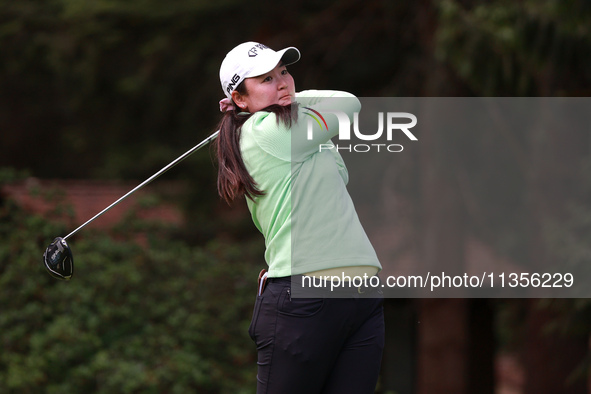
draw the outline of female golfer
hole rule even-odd
[[[339,131],[339,118],[333,111],[344,113],[351,119],[360,108],[359,100],[349,93],[333,91],[305,91],[296,93],[293,79],[285,67],[300,60],[300,51],[292,47],[276,51],[256,42],[246,42],[232,49],[223,60],[220,70],[220,80],[226,98],[219,103],[224,113],[216,146],[219,164],[218,191],[227,202],[244,195],[255,225],[265,238],[268,272],[260,283],[249,333],[258,348],[257,393],[285,394],[342,393],[364,394],[374,392],[379,372],[384,341],[384,326],[381,294],[370,286],[352,286],[353,278],[372,277],[382,268],[360,223],[346,188],[348,176],[344,162],[330,141]],[[328,283],[324,293],[314,298],[293,297],[292,290],[307,277],[344,279],[338,291]]]

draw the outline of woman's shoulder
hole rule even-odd
[[[254,140],[260,144],[264,141],[271,141],[286,134],[288,137],[290,134],[290,128],[283,122],[278,120],[278,115],[272,112],[258,111],[250,116],[250,118],[243,124],[241,133],[245,138]]]
[[[290,157],[291,135],[289,128],[282,122],[277,122],[277,115],[272,112],[259,111],[251,116],[242,127],[241,136],[241,146],[244,152],[249,152],[250,155],[257,155],[263,152],[284,161],[289,161]]]
[[[278,127],[277,116],[274,112],[258,111],[250,116],[250,118],[246,121],[242,127],[243,132],[259,132],[257,133],[266,132],[272,132],[276,131]]]

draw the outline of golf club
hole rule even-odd
[[[201,142],[167,165],[130,191],[97,214],[64,237],[56,237],[46,249],[43,255],[43,262],[49,274],[58,279],[68,280],[72,277],[73,271],[73,259],[72,252],[66,240],[125,199],[127,197],[151,182],[193,153],[216,138],[219,133],[219,129]]]

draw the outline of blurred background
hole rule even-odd
[[[210,1],[196,0],[0,0],[0,393],[254,393],[257,357],[248,333],[258,271],[264,267],[263,240],[251,222],[243,200],[227,207],[216,194],[214,153],[208,148],[202,150],[70,240],[76,262],[72,281],[58,282],[45,273],[40,256],[55,236],[63,236],[213,132],[220,117],[218,102],[223,96],[217,71],[225,54],[238,43],[254,39],[276,49],[296,45],[303,55],[290,69],[298,89],[339,89],[365,97],[552,96],[585,97],[591,94],[591,3],[586,0],[445,0],[397,1],[377,0]],[[521,262],[535,261],[542,266],[591,263],[591,123],[586,133],[562,128],[500,136],[420,134],[421,153],[405,155],[393,183],[398,197],[396,207],[408,230],[392,242],[403,253],[410,248],[426,262],[463,261],[477,243],[480,253]],[[589,393],[591,301],[584,299],[390,299],[386,300],[387,342],[377,393],[512,393]],[[474,208],[469,195],[478,195],[481,179],[491,180],[502,193],[480,196],[486,204]]]

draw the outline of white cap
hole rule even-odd
[[[246,78],[255,77],[266,73],[274,69],[281,60],[285,66],[297,62],[300,58],[300,53],[297,48],[293,47],[286,48],[279,51],[275,51],[262,44],[255,42],[246,42],[237,46],[228,53],[222,63],[220,69],[220,80],[222,88],[227,97],[231,98],[232,91]]]

